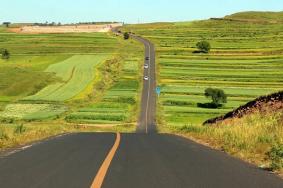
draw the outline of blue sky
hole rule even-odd
[[[0,22],[6,21],[19,22],[53,22],[71,23],[83,21],[123,21],[127,23],[147,22],[168,21],[187,21],[199,19],[204,19],[212,17],[222,17],[229,14],[241,11],[253,10],[266,11],[283,11],[283,0],[7,0],[0,3]]]

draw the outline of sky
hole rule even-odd
[[[142,23],[155,22],[178,21],[187,21],[205,19],[212,17],[220,17],[242,11],[283,11],[283,0],[7,0],[0,3],[0,22],[9,21],[15,23],[24,22],[22,23],[45,22],[51,22],[72,23],[98,21],[116,21],[128,23]]]

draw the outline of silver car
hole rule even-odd
[[[146,80],[149,80],[149,78],[150,77],[146,76],[145,75],[144,80],[148,81]]]

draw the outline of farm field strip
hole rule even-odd
[[[78,54],[101,53],[112,53],[117,51],[116,47],[117,45],[117,39],[107,33],[93,33],[71,34],[26,34],[4,33],[0,32],[0,47],[4,47],[8,49],[14,55],[38,55],[43,56],[55,54],[66,54],[71,55]]]
[[[106,60],[108,56],[79,55],[76,55],[62,62],[52,65],[47,68],[46,72],[51,72],[56,74],[56,76],[63,80],[61,83],[56,83],[48,86],[36,94],[32,96],[27,97],[23,100],[51,101],[64,101],[73,98],[81,92],[91,83],[95,76],[94,70],[97,65]]]
[[[62,105],[48,104],[8,104],[5,108],[3,112],[0,112],[0,118],[7,119],[15,119],[32,120],[36,120],[40,119],[40,120],[53,118],[57,115],[59,115],[67,111],[67,108]]]

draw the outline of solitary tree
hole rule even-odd
[[[207,88],[205,91],[205,95],[206,97],[210,97],[212,100],[212,104],[216,106],[220,106],[223,103],[227,103],[227,96],[223,90],[219,89]]]
[[[125,32],[124,34],[124,38],[125,40],[129,39],[130,36],[129,33]]]
[[[1,52],[2,54],[2,59],[6,59],[6,60],[10,58],[10,54],[8,50],[6,49],[5,49]]]
[[[11,23],[12,22],[3,22],[3,26],[4,25],[8,28]]]
[[[210,43],[206,41],[201,41],[196,44],[196,45],[198,49],[202,52],[207,53],[210,51],[211,47]]]

